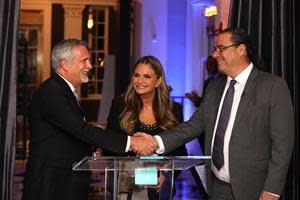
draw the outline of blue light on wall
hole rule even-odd
[[[167,29],[168,33],[167,42],[167,55],[166,64],[167,68],[166,72],[167,82],[173,87],[172,96],[184,96],[185,92],[185,76],[186,54],[186,0],[176,0],[176,3],[169,1],[168,6],[168,15],[167,19],[168,23]]]

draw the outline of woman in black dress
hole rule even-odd
[[[173,128],[183,120],[182,107],[179,103],[173,102],[170,96],[170,91],[165,79],[163,68],[159,60],[153,56],[144,56],[138,60],[133,69],[133,73],[131,77],[131,82],[125,94],[118,97],[113,100],[109,115],[107,121],[107,128],[121,134],[125,134],[132,135],[137,132],[144,132],[148,134],[155,135],[165,130]],[[168,154],[170,155],[183,156],[187,155],[185,145]],[[153,188],[148,190],[148,198],[151,200],[155,200],[159,198],[158,192]],[[127,156],[135,156],[134,152],[128,152]],[[181,172],[175,172],[175,179],[179,174]],[[161,183],[164,178],[162,175],[159,179]],[[105,155],[112,155],[108,151]]]

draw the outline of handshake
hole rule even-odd
[[[157,141],[156,138],[148,134],[140,132],[136,133],[130,137],[131,139],[130,149],[129,150],[134,152],[138,155],[151,155],[157,150],[159,146]]]

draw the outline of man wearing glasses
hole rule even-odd
[[[226,75],[209,82],[203,101],[190,120],[179,125],[175,128],[164,132],[156,137],[159,145],[157,152],[168,152],[198,136],[205,132],[205,155],[212,155],[212,160],[207,163],[209,180],[208,184],[210,199],[217,200],[223,199],[230,200],[278,200],[283,191],[294,142],[294,121],[293,108],[288,87],[284,79],[275,75],[259,70],[259,63],[249,36],[242,30],[229,28],[219,32],[216,38],[216,45],[213,57],[218,61],[218,70]]]

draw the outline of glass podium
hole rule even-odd
[[[186,170],[197,165],[203,164],[205,160],[210,160],[212,156],[172,156],[168,157],[164,156],[150,156],[128,157],[114,157],[96,156],[94,157],[86,157],[73,165],[73,170],[78,171],[94,171],[104,172],[105,176],[104,185],[105,190],[104,195],[104,200],[125,200],[150,199],[165,200],[172,199],[173,190],[174,174],[174,170]]]

